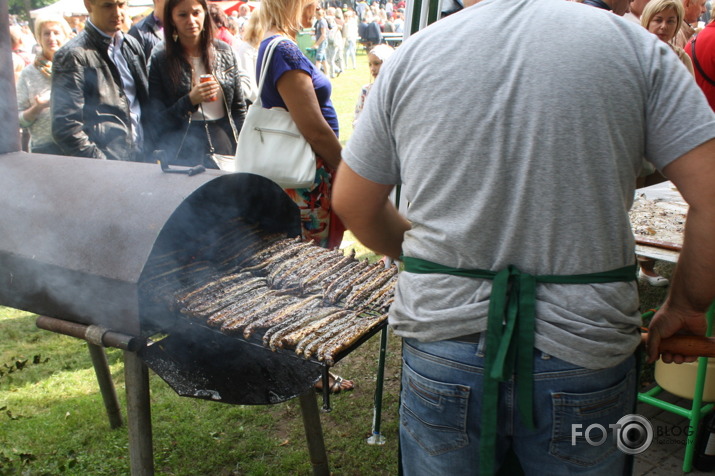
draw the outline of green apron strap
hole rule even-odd
[[[498,387],[500,382],[507,381],[514,374],[517,393],[517,405],[525,425],[534,429],[533,410],[533,354],[535,333],[536,283],[575,284],[586,284],[635,281],[637,268],[635,264],[606,272],[572,275],[549,275],[535,276],[522,272],[513,265],[498,272],[479,269],[452,268],[417,258],[401,256],[405,271],[420,274],[431,274],[435,273],[492,280],[492,292],[490,298],[487,322],[486,349],[482,401],[480,452],[480,474],[487,475],[494,473],[494,460],[497,431]]]

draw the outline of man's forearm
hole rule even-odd
[[[690,207],[686,224],[684,243],[673,280],[668,301],[670,307],[697,312],[703,312],[715,298],[715,205],[704,209]]]
[[[664,174],[669,177],[678,188],[689,207],[683,246],[672,282],[670,292],[666,301],[650,322],[647,345],[650,362],[655,361],[660,353],[660,340],[679,332],[702,335],[705,330],[705,311],[715,296],[715,203],[715,190],[712,186],[715,176],[715,140],[710,140],[675,160],[664,169]],[[660,357],[666,362],[682,362],[693,358],[664,352]]]
[[[333,190],[333,204],[334,210],[340,217],[346,226],[362,244],[374,251],[398,259],[402,252],[402,244],[405,232],[411,228],[411,224],[401,215],[389,199],[389,195],[394,186],[376,183],[364,178],[356,173],[343,161],[337,171],[335,184]]]
[[[703,210],[690,208],[687,220],[684,243],[672,282],[670,292],[667,299],[650,322],[647,347],[650,362],[654,362],[659,356],[667,363],[674,362],[694,361],[695,357],[664,353],[660,355],[659,343],[662,338],[666,338],[678,332],[684,332],[690,334],[703,335],[706,328],[704,313],[710,303],[715,297],[715,239],[715,212],[711,210]]]
[[[363,245],[378,253],[383,254],[395,259],[399,258],[402,253],[402,244],[404,237],[404,233],[411,228],[410,223],[400,214],[392,203],[388,201],[383,209],[379,212],[371,219],[364,219],[348,220],[347,227]]]

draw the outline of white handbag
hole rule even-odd
[[[314,183],[316,171],[316,155],[297,127],[287,110],[277,107],[267,109],[262,106],[261,93],[274,50],[281,41],[291,41],[283,37],[278,37],[270,42],[265,51],[261,69],[257,100],[249,108],[239,135],[235,163],[235,171],[260,175],[270,179],[285,189],[302,188],[310,188]]]

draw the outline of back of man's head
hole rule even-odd
[[[699,17],[706,11],[705,6],[706,0],[682,0],[684,11],[684,16],[683,20],[689,24],[693,24],[697,22]]]

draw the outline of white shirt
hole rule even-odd
[[[202,102],[198,110],[192,113],[192,121],[211,121],[219,119],[225,116],[225,113],[223,105],[223,97],[222,90],[220,86],[216,101]],[[200,75],[211,74],[206,69],[202,60],[200,57],[190,57],[190,61],[192,68],[192,84],[198,84]]]

